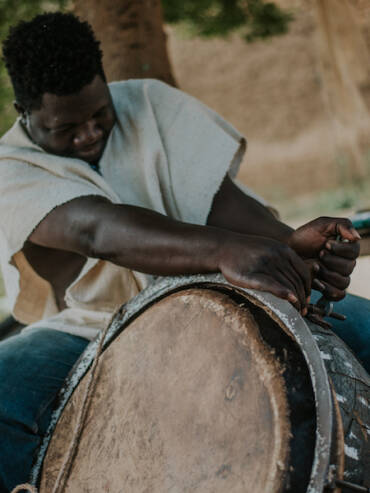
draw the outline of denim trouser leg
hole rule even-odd
[[[0,493],[8,492],[18,484],[28,481],[31,466],[35,456],[35,452],[48,426],[55,398],[70,370],[88,343],[85,339],[55,330],[45,329],[34,329],[28,332],[10,338],[0,343]]]
[[[327,319],[332,325],[332,330],[349,346],[360,361],[369,374],[370,372],[370,300],[358,296],[347,294],[345,298],[338,302],[334,303],[334,311],[343,314],[347,317],[345,321],[339,321],[333,318]],[[313,290],[310,302],[314,303],[320,298],[321,294]]]

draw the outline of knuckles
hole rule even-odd
[[[340,286],[337,286],[341,289],[343,289],[343,290],[348,288],[350,284],[350,277],[348,276],[344,278],[343,277],[343,281]]]
[[[326,286],[325,295],[326,298],[333,301],[339,301],[343,299],[345,297],[346,293],[343,289],[339,289],[335,287],[331,286]]]
[[[325,251],[321,258],[321,262],[330,270],[338,273],[345,276],[349,276],[353,271],[356,265],[356,260],[352,259],[346,259],[342,257],[337,257],[326,252]]]
[[[350,277],[348,276],[342,276],[338,274],[327,271],[322,270],[320,277],[320,279],[324,281],[334,287],[341,290],[347,289],[350,283]]]

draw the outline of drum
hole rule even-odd
[[[332,332],[307,324],[290,304],[269,294],[232,287],[220,274],[163,279],[149,287],[130,302],[115,316],[105,337],[104,350],[98,359],[95,387],[71,465],[63,479],[65,492],[158,493],[182,492],[243,493],[307,492],[340,491],[340,481],[369,486],[370,422],[370,378],[349,350]],[[41,492],[52,492],[59,472],[71,445],[77,424],[98,342],[89,345],[67,381],[33,471],[33,483],[39,486]]]

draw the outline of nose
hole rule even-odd
[[[73,139],[74,145],[80,149],[93,144],[99,141],[103,136],[103,131],[97,124],[95,120],[89,120],[79,127]]]

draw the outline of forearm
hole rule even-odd
[[[218,270],[218,255],[223,241],[225,237],[222,231],[216,228],[193,225],[180,222],[146,209],[124,205],[101,204],[99,218],[95,225],[92,246],[90,256],[105,259],[117,264],[136,270],[156,275],[174,275],[187,273],[214,272]]]
[[[275,240],[230,231],[210,226],[199,226],[180,222],[146,209],[125,205],[116,205],[103,198],[90,196],[75,199],[54,209],[35,229],[29,238],[31,242],[45,247],[74,252],[84,256],[104,259],[121,266],[153,275],[170,275],[215,272],[220,272],[234,285],[268,291],[293,303],[299,310],[304,308],[310,287],[310,277],[305,264],[290,248]]]
[[[227,175],[214,200],[211,211],[208,218],[207,224],[213,226],[245,234],[269,238],[274,239],[287,244],[292,233],[293,229],[288,226],[277,219],[269,210],[256,200],[242,192],[232,181]]]
[[[99,212],[99,220],[95,229],[92,255],[131,269],[155,275],[173,275],[212,272],[221,272],[232,284],[259,289],[268,289],[275,294],[291,301],[299,310],[304,308],[309,290],[309,275],[303,262],[296,256],[292,250],[271,239],[260,239],[255,236],[242,234],[207,226],[199,226],[180,222],[146,209],[124,205],[112,205],[107,203],[102,205]]]
[[[150,210],[134,206],[114,204],[103,198],[92,196],[88,196],[75,199],[54,209],[35,229],[28,239],[32,242],[45,247],[74,252],[87,257],[100,258],[125,267],[155,275],[167,275],[188,274],[200,272],[215,272],[219,270],[219,256],[226,238],[238,235],[212,227],[199,226],[180,222]]]

